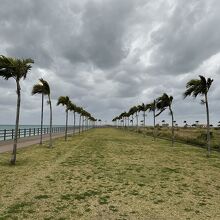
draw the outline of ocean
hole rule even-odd
[[[39,128],[42,126],[38,125],[19,125],[20,130],[21,129],[25,129],[26,127],[26,129],[31,128]],[[8,129],[7,130],[15,129],[15,125],[0,125],[0,130]],[[65,125],[54,125],[51,127],[65,127]],[[43,125],[43,128],[49,128],[49,125]]]

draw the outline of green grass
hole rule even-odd
[[[175,127],[174,132],[175,136],[175,140],[184,143],[188,144],[197,145],[206,148],[207,144],[206,139],[207,136],[206,131],[207,133],[206,128],[196,128],[188,127],[190,128]],[[211,147],[216,150],[220,151],[220,128],[211,128],[210,133],[211,131]],[[156,129],[156,133],[157,137],[171,139],[172,137],[171,130],[170,126],[169,128],[163,127],[157,127]],[[144,128],[140,127],[139,129],[139,133],[144,133],[148,135],[153,136],[153,127],[148,127]],[[130,128],[130,130],[137,130],[134,128]]]
[[[109,128],[91,130],[79,136],[70,137],[66,143],[63,138],[55,141],[53,149],[49,149],[46,144],[42,146],[35,146],[18,151],[18,160],[16,166],[9,166],[10,153],[0,154],[0,219],[170,219],[220,219],[220,153],[213,152],[210,158],[206,158],[206,150],[179,143],[172,147],[170,141],[160,140],[153,142],[151,137],[145,137],[141,134]]]

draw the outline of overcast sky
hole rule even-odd
[[[220,31],[219,27],[220,21],[220,0],[212,0],[119,0],[21,0],[17,1],[7,0],[0,0],[0,54],[21,58],[32,58],[35,62],[26,80],[22,82],[21,124],[40,124],[40,95],[31,96],[31,88],[41,76],[50,83],[52,96],[54,120],[53,124],[64,124],[64,107],[56,106],[57,98],[61,95],[68,95],[75,104],[83,107],[97,118],[109,121],[115,116],[135,105],[150,102],[165,92],[174,97],[173,105],[175,118],[180,125],[186,119],[190,124],[196,120],[204,123],[206,119],[205,106],[200,105],[200,97],[194,99],[190,97],[184,100],[182,96],[187,81],[192,78],[197,78],[199,74],[213,78],[214,82],[209,93],[211,121],[214,124],[220,120]],[[0,124],[13,124],[15,120],[16,95],[15,88],[15,82],[11,79],[7,81],[0,79]],[[158,118],[158,122],[164,119],[169,123],[170,117],[167,111]],[[45,124],[49,121],[49,106],[45,106]],[[147,123],[152,123],[152,115],[148,114]]]

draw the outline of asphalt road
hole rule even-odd
[[[39,144],[40,140],[40,136],[30,136],[32,137],[27,137],[18,139],[18,143],[17,148],[23,148],[28,147],[32,145]],[[8,140],[10,141],[0,141],[0,153],[2,153],[12,151],[13,145],[13,140]],[[64,137],[65,133],[63,132],[61,133],[56,133],[52,134],[52,139],[55,139],[60,137]],[[49,138],[49,134],[45,134],[44,136],[43,134],[43,142],[48,141],[50,137]],[[71,131],[67,134],[73,134],[73,132]],[[75,131],[75,132],[77,136],[78,130]]]

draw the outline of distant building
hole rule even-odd
[[[207,126],[206,124],[199,124],[195,127],[204,128],[208,127]]]
[[[162,127],[169,127],[169,124],[168,123],[164,123],[163,122]]]

